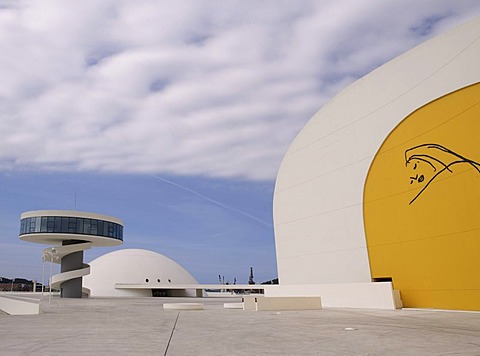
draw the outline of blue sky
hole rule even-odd
[[[276,173],[288,145],[313,114],[347,85],[410,48],[438,34],[480,15],[480,3],[474,0],[388,1],[373,0],[297,1],[102,1],[0,1],[0,134],[0,250],[0,276],[41,279],[41,250],[45,247],[18,240],[19,216],[24,211],[39,209],[75,209],[117,216],[125,221],[124,248],[145,248],[164,254],[181,264],[201,282],[216,282],[220,273],[229,281],[247,282],[251,266],[258,282],[276,277],[272,202]],[[108,248],[97,248],[86,252],[86,262],[112,250]]]

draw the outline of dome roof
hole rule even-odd
[[[170,284],[198,284],[194,277],[185,269],[173,260],[161,254],[152,251],[140,249],[124,249],[115,251],[99,257],[90,263],[91,269],[91,274],[87,276],[83,277],[83,287],[90,289],[90,296],[151,296],[151,289],[168,286]],[[143,284],[149,288],[137,290],[119,289],[114,288],[116,283],[133,284]]]

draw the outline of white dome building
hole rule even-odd
[[[151,251],[139,249],[122,249],[99,257],[90,263],[90,275],[83,277],[83,288],[89,290],[90,297],[149,297],[153,295],[164,296],[183,296],[196,297],[195,289],[180,288],[179,285],[198,285],[196,279],[185,269],[177,263],[164,255]]]

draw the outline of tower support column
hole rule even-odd
[[[82,277],[73,278],[73,279],[62,282],[60,286],[60,294],[62,298],[82,298]],[[61,261],[61,273],[70,271],[74,270],[78,270],[83,268],[83,250],[74,252],[64,256]],[[62,246],[75,244],[79,243],[83,243],[84,241],[67,240],[62,242]]]

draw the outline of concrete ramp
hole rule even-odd
[[[12,315],[34,315],[40,313],[40,306],[39,302],[29,298],[17,298],[13,296],[6,296],[2,295],[4,296],[0,296],[0,309],[6,313]]]

